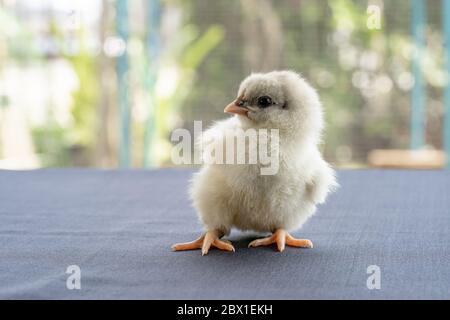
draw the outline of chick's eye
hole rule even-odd
[[[259,107],[264,108],[271,106],[273,103],[272,99],[268,96],[262,96],[257,99],[257,103]]]

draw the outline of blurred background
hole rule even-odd
[[[224,118],[223,107],[235,97],[240,81],[251,72],[278,69],[292,69],[300,72],[318,89],[326,111],[327,128],[323,148],[326,158],[338,167],[393,167],[440,168],[445,166],[445,147],[450,142],[450,112],[443,112],[450,101],[446,40],[450,35],[450,4],[448,0],[357,1],[345,0],[214,0],[72,0],[0,0],[0,168],[15,169],[79,166],[107,168],[124,167],[154,167],[171,166],[171,131],[181,127],[192,130],[194,120],[203,120],[204,128],[214,120]]]

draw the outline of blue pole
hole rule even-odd
[[[160,9],[160,0],[146,0],[146,10],[147,30],[146,39],[147,61],[148,61],[146,73],[146,86],[149,96],[149,111],[144,134],[144,166],[147,167],[153,165],[153,155],[152,155],[154,140],[156,132],[155,113],[156,109],[156,105],[154,87],[156,80],[158,65],[159,41]]]
[[[423,52],[425,44],[426,9],[426,4],[425,0],[412,0],[412,30],[414,45],[414,53],[412,63],[412,72],[415,80],[411,95],[411,105],[410,144],[411,149],[419,149],[424,146],[425,124],[424,120],[425,94],[424,84],[421,65]]]
[[[128,72],[129,66],[127,50],[125,50],[121,55],[117,57],[116,66],[118,86],[118,92],[119,124],[119,167],[130,167],[130,110],[128,96]],[[127,44],[129,32],[128,21],[128,0],[116,0],[116,32],[118,37]]]
[[[443,0],[443,6],[442,17],[444,32],[445,56],[445,65],[447,72],[447,81],[444,93],[444,128],[443,139],[444,149],[446,156],[445,168],[450,169],[450,0]]]

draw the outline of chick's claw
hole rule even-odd
[[[284,251],[286,245],[295,247],[308,248],[313,248],[313,245],[311,241],[307,239],[297,239],[291,236],[289,233],[282,229],[278,229],[269,237],[264,238],[260,239],[253,240],[249,245],[249,247],[267,246],[275,243],[277,244],[277,248],[280,252]]]
[[[206,255],[211,247],[217,248],[221,250],[234,252],[235,250],[231,243],[226,240],[220,240],[218,231],[208,231],[198,239],[191,242],[183,243],[176,244],[172,246],[172,250],[177,251],[191,250],[200,249],[202,250],[202,255]]]

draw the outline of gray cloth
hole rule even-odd
[[[282,253],[277,253],[273,247],[247,248],[248,242],[258,235],[233,231],[231,238],[236,248],[235,254],[213,250],[203,258],[199,251],[172,252],[169,247],[176,242],[190,241],[199,236],[202,229],[189,202],[186,191],[192,171],[175,169],[148,171],[139,170],[113,171],[63,169],[22,172],[0,171],[0,298],[87,299],[105,298],[194,299],[291,299],[306,298],[333,299],[450,298],[450,173],[442,171],[388,171],[374,170],[340,171],[338,177],[341,187],[295,236],[312,239],[315,249],[288,248]],[[78,265],[81,270],[81,290],[67,290],[66,284],[68,265]],[[381,289],[367,289],[367,268],[372,264],[380,267]]]

